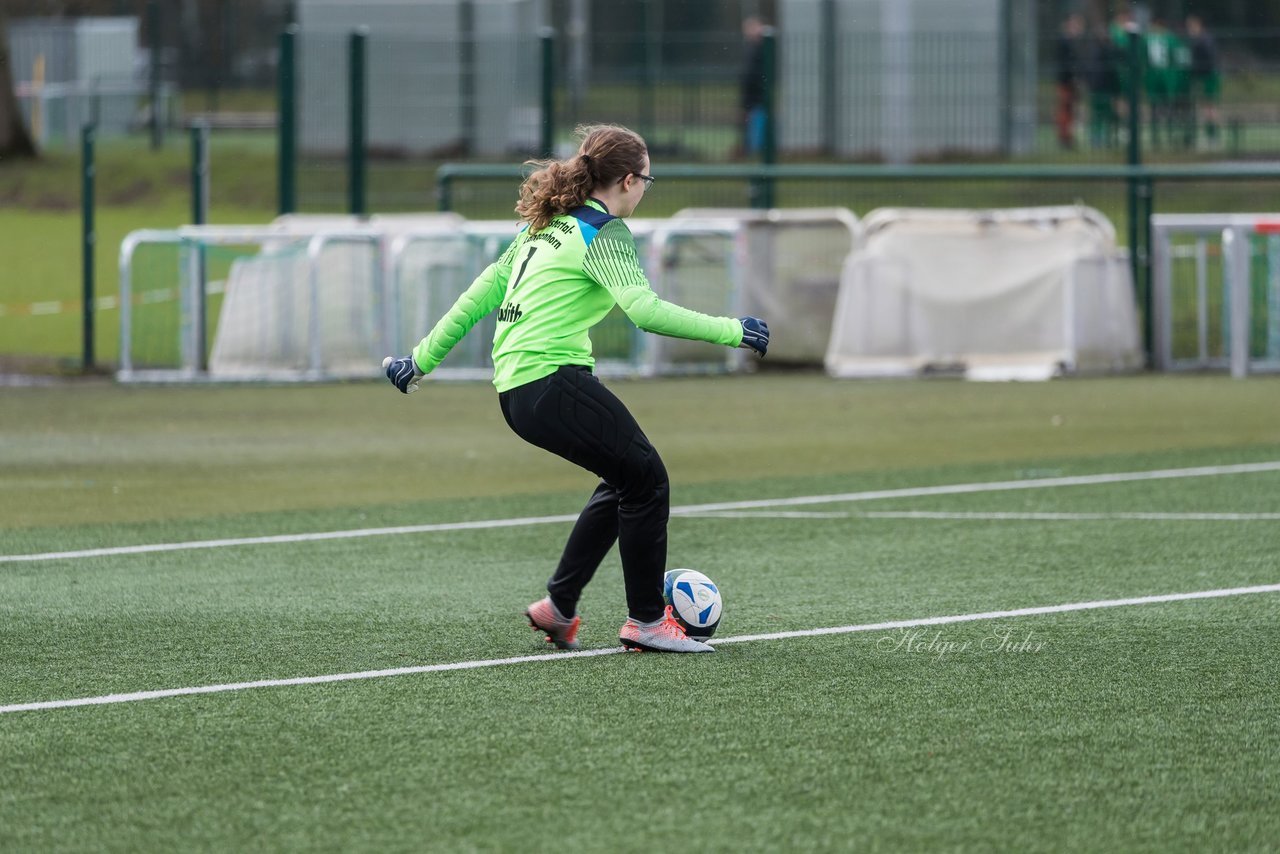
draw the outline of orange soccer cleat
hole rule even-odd
[[[580,646],[575,637],[581,621],[580,617],[565,618],[551,601],[549,596],[529,605],[524,614],[533,628],[545,634],[547,642],[554,644],[558,649],[575,650]]]

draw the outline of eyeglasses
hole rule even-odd
[[[646,191],[650,188],[656,179],[652,176],[639,173],[631,173],[636,177],[643,181],[645,185]]]

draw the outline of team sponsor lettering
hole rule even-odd
[[[536,241],[544,241],[550,243],[554,248],[558,249],[562,247],[562,243],[558,238],[546,231],[542,231],[529,238],[529,242]]]
[[[497,316],[498,322],[514,323],[522,317],[522,312],[519,304],[508,303],[498,311]]]

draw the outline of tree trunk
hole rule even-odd
[[[14,90],[14,80],[10,63],[7,29],[4,13],[0,11],[0,158],[35,157],[37,153],[34,143],[24,124],[23,119]]]

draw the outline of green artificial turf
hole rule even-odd
[[[1280,833],[1277,779],[1280,592],[729,643],[705,657],[614,654],[0,714],[0,850],[284,850],[491,851],[557,846],[591,851],[706,850],[1267,850]],[[719,638],[1277,584],[1277,471],[1052,486],[1048,478],[1280,461],[1275,380],[1169,377],[1000,385],[929,382],[841,383],[802,373],[613,384],[665,456],[677,506],[980,483],[1030,484],[1034,488],[906,495],[757,509],[749,516],[674,515],[669,563],[708,572],[726,596]],[[573,514],[590,493],[592,479],[510,436],[486,386],[430,384],[408,399],[378,383],[296,387],[125,387],[63,381],[47,388],[0,388],[0,555]],[[14,704],[541,655],[549,649],[519,617],[552,568],[570,523],[537,524],[0,563],[0,711]],[[609,651],[625,613],[618,555],[610,554],[581,603],[583,648]],[[1235,518],[1126,518],[1131,513],[1237,514]],[[926,511],[949,518],[883,516]]]

